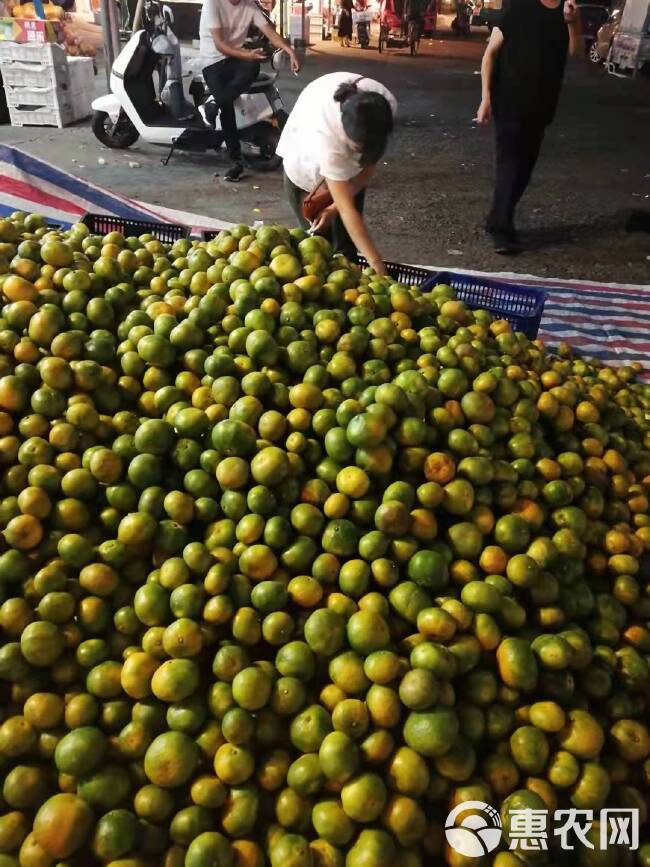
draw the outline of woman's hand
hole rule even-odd
[[[492,115],[491,103],[490,99],[483,98],[477,111],[475,119],[476,122],[481,125],[486,125],[490,122]]]
[[[328,188],[331,194],[339,216],[352,242],[371,267],[381,276],[385,275],[385,267],[380,255],[368,232],[364,222],[362,213],[359,211],[355,197],[359,191],[352,180],[338,181],[327,179]]]
[[[564,4],[564,19],[567,24],[573,24],[577,21],[577,17],[578,13],[577,6],[575,0],[567,0]]]
[[[312,232],[317,233],[324,231],[329,227],[337,215],[338,212],[336,206],[333,204],[322,210],[313,221],[310,228]]]

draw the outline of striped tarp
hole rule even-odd
[[[0,145],[0,216],[9,214],[15,211],[38,212],[51,222],[67,226],[71,225],[87,212],[113,215],[129,219],[176,223],[200,229],[227,228],[231,223],[160,205],[153,205],[130,198],[74,176],[45,161],[34,157],[18,148]]]
[[[609,284],[557,279],[549,280],[514,274],[486,275],[510,280],[519,284],[542,286],[549,293],[539,336],[551,345],[567,341],[585,354],[597,356],[614,365],[638,361],[645,365],[650,359],[650,285]],[[52,222],[70,225],[86,212],[105,213],[132,219],[178,222],[184,225],[209,228],[230,225],[226,222],[194,214],[139,202],[78,178],[17,148],[0,145],[0,215],[19,210],[39,212]]]
[[[587,288],[573,289],[569,287],[558,287],[551,290],[542,324],[541,335],[549,344],[566,340],[585,354],[596,355],[604,360],[614,363],[637,361],[645,364],[650,361],[650,287],[608,288],[594,286]]]
[[[164,217],[126,197],[72,175],[17,148],[0,144],[0,215],[6,215],[18,210],[40,213],[50,222],[68,226],[77,221],[86,212],[103,213],[138,220],[154,220],[169,222]]]
[[[547,299],[538,336],[551,346],[566,341],[585,355],[598,357],[614,365],[627,364],[634,361],[642,363],[650,374],[650,285],[614,284],[601,284],[585,281],[540,280],[535,278],[518,276],[515,281],[521,285],[542,285],[547,292]]]

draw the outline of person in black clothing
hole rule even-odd
[[[581,45],[576,0],[512,0],[498,27],[494,27],[482,61],[482,99],[476,119],[479,124],[486,124],[494,117],[496,132],[496,181],[492,206],[486,222],[486,229],[493,239],[496,251],[505,254],[518,252],[520,248],[514,224],[515,209],[530,181],[547,126],[554,118],[565,69],[567,53],[577,54]]]
[[[405,0],[403,18],[403,22],[404,36],[406,36],[408,29],[408,24],[412,21],[416,23],[418,27],[418,36],[421,37],[424,30],[424,17],[428,4],[428,0]]]
[[[353,19],[352,15],[353,5],[353,0],[341,0],[340,7],[340,14],[338,28],[338,35],[342,45],[349,48],[353,33]]]

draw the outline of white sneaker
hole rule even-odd
[[[205,125],[212,128],[215,126],[214,122],[210,122],[205,102],[198,107],[198,111]]]
[[[200,104],[199,109],[199,113],[205,125],[211,127],[209,128],[214,130],[218,112],[214,111],[214,103],[208,99]]]

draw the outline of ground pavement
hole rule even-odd
[[[557,120],[548,134],[535,180],[522,206],[520,224],[529,251],[508,262],[490,251],[481,227],[492,185],[492,134],[471,124],[480,94],[479,64],[486,37],[483,30],[467,42],[450,37],[423,41],[420,55],[412,59],[405,51],[392,50],[380,56],[376,50],[344,49],[326,42],[310,50],[303,73],[297,78],[285,73],[278,84],[289,108],[306,82],[329,71],[347,70],[379,79],[395,92],[400,104],[400,122],[368,200],[368,219],[385,259],[469,269],[512,270],[540,275],[650,284],[650,235],[626,235],[623,220],[627,209],[650,206],[650,81],[616,79],[584,61],[571,63]],[[282,194],[281,174],[250,174],[237,186],[212,179],[212,172],[225,169],[226,161],[213,155],[175,155],[169,167],[161,165],[162,150],[141,143],[126,152],[107,151],[93,138],[87,123],[63,130],[1,127],[0,138],[78,175],[135,198],[234,221],[293,222]],[[100,92],[105,80],[98,78]]]

